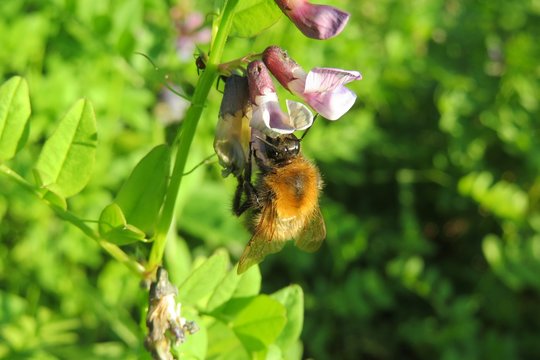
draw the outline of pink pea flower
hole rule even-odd
[[[250,99],[253,109],[250,127],[260,131],[272,137],[276,137],[280,134],[288,134],[298,130],[303,130],[309,128],[313,122],[313,115],[309,109],[304,105],[298,102],[287,100],[288,116],[283,112],[280,107],[276,91],[269,73],[263,62],[259,60],[255,60],[250,63],[247,68]]]
[[[356,99],[356,94],[344,86],[346,84],[355,80],[361,80],[363,76],[358,72],[332,68],[315,68],[307,73],[293,59],[288,56],[287,52],[276,46],[270,46],[263,52],[263,61],[271,72],[282,85],[294,94],[302,99],[306,102],[316,111],[324,117],[330,120],[337,120],[349,110],[353,105]]]
[[[275,0],[276,3],[284,13],[296,26],[304,35],[310,38],[322,40],[336,36],[341,32],[347,23],[350,15],[346,12],[330,6],[312,4],[306,0]]]

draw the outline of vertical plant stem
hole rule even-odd
[[[181,131],[174,164],[172,176],[169,184],[162,212],[160,216],[154,237],[154,241],[149,258],[148,270],[152,271],[161,263],[166,243],[166,237],[172,222],[177,197],[181,183],[188,153],[208,94],[217,75],[217,67],[208,66],[199,79],[192,101],[191,105],[188,110]]]
[[[148,271],[154,271],[162,261],[166,243],[166,238],[172,222],[175,208],[176,201],[182,180],[187,158],[203,108],[211,88],[218,75],[217,65],[220,63],[227,38],[231,28],[234,10],[238,0],[228,0],[225,5],[222,13],[217,21],[219,21],[217,33],[211,49],[208,63],[198,82],[193,96],[191,105],[186,114],[183,125],[181,129],[171,180],[169,184],[162,212],[161,212],[154,237],[154,241],[149,258],[147,267]]]

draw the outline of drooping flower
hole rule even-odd
[[[288,115],[283,112],[280,107],[276,91],[269,73],[263,62],[259,60],[254,60],[247,67],[250,98],[253,108],[252,117],[250,123],[250,127],[258,130],[272,137],[276,137],[280,134],[288,134],[298,130],[303,130],[309,128],[313,122],[313,115],[309,109],[303,104],[294,101],[286,100]]]
[[[324,117],[330,120],[336,120],[346,113],[353,105],[356,99],[356,94],[344,86],[346,84],[355,80],[361,80],[363,76],[357,71],[351,71],[333,68],[315,68],[306,73],[304,69],[288,56],[287,52],[276,46],[270,46],[263,52],[263,61],[271,72],[282,85],[294,94],[298,96],[308,103],[312,108]]]
[[[149,295],[149,305],[146,322],[149,332],[145,339],[145,346],[154,359],[167,360],[172,360],[171,346],[176,345],[185,341],[186,333],[192,334],[198,331],[198,326],[192,321],[188,321],[181,316],[181,304],[176,304],[177,288],[169,282],[167,271],[160,267],[157,272],[157,280],[151,284]]]
[[[227,78],[219,114],[219,119],[216,127],[214,143],[214,148],[219,160],[220,164],[224,169],[222,175],[225,177],[231,173],[238,177],[241,174],[247,161],[249,148],[250,134],[249,124],[252,111],[249,100],[248,79],[245,77],[234,74]]]
[[[276,3],[284,13],[296,26],[304,35],[310,38],[322,40],[336,36],[341,32],[347,23],[350,15],[346,12],[330,6],[312,4],[306,0],[275,0]]]

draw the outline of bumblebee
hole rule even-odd
[[[249,157],[243,174],[238,177],[239,182],[233,202],[233,210],[238,217],[247,211],[247,224],[252,236],[239,260],[238,274],[242,273],[252,266],[262,261],[266,255],[280,251],[287,240],[294,240],[296,246],[307,252],[314,252],[320,247],[326,235],[325,224],[319,206],[319,198],[322,187],[322,181],[318,168],[300,153],[300,140],[293,133],[272,138],[268,136],[255,138],[250,145]],[[253,186],[251,181],[252,164],[253,157],[260,172]]]

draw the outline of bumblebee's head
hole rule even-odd
[[[285,163],[291,159],[299,154],[300,150],[300,140],[293,134],[287,134],[289,135],[284,135],[273,138],[268,137],[264,142],[264,150],[266,158],[270,160],[276,164],[280,164]]]

